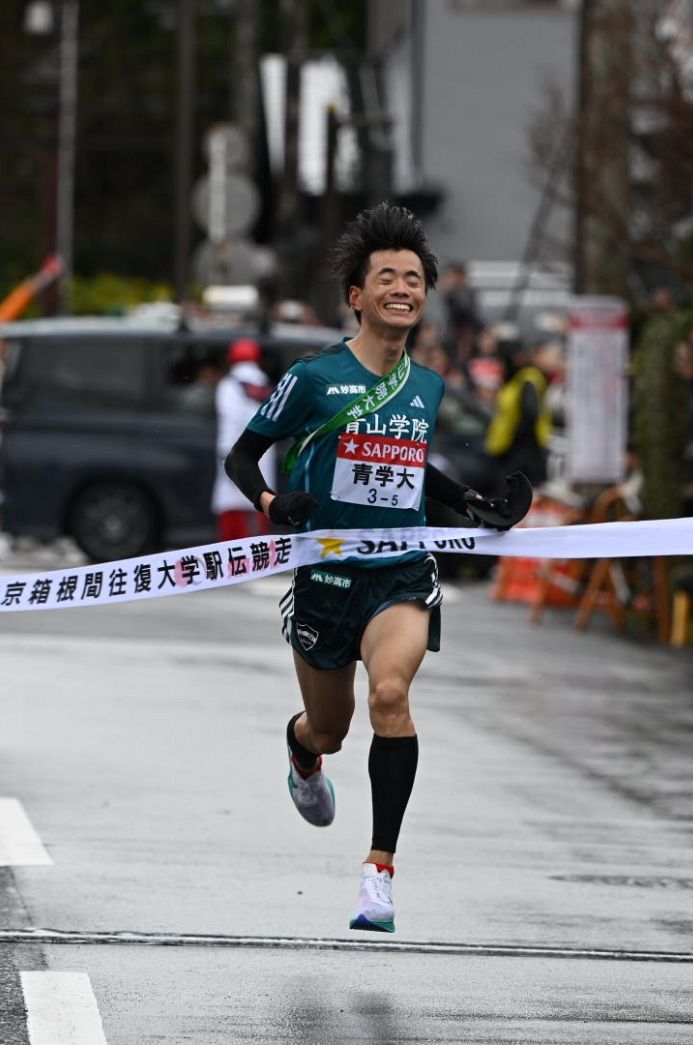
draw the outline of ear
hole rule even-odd
[[[349,305],[352,309],[360,310],[361,306],[361,300],[362,288],[355,285],[352,285],[349,289],[349,295],[348,299]]]

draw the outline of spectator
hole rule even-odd
[[[682,341],[676,346],[674,358],[674,370],[684,383],[686,390],[686,425],[684,455],[684,486],[682,492],[682,515],[687,516],[693,515],[693,330],[686,339]]]
[[[448,475],[484,494],[495,493],[495,464],[484,449],[485,435],[493,413],[493,404],[500,380],[500,375],[491,376],[492,390],[485,389],[485,375],[479,374],[478,382],[471,377],[467,366],[454,366],[443,346],[439,331],[435,323],[425,322],[419,326],[415,343],[410,353],[412,360],[439,373],[445,383],[445,390],[440,404],[435,434],[431,445],[430,462]],[[466,579],[486,577],[497,560],[493,556],[448,554],[441,553],[436,556],[441,578],[452,581],[463,575]],[[458,526],[454,511],[430,499],[426,507],[429,523],[433,526]],[[494,362],[489,356],[480,362]]]
[[[217,431],[217,466],[212,498],[212,509],[218,520],[219,540],[227,540],[269,533],[269,518],[257,510],[226,474],[223,465],[228,452],[264,400],[272,390],[268,377],[260,367],[261,349],[257,342],[247,337],[231,342],[228,352],[230,369],[218,384],[216,391]],[[276,479],[275,449],[271,447],[263,459],[263,472],[269,484],[274,486]]]
[[[412,359],[415,359],[423,365],[430,365],[422,358],[425,351],[433,346],[438,346],[442,344],[441,337],[441,333],[438,324],[426,318],[417,325],[410,338],[409,345],[409,353]]]
[[[661,285],[655,288],[652,294],[651,301],[651,311],[654,313],[664,313],[675,312],[677,305],[676,300],[672,290],[669,286]]]
[[[498,328],[494,326],[485,326],[480,332],[476,342],[474,356],[470,359],[468,369],[477,399],[488,409],[492,412],[494,407],[498,390],[502,384],[504,373],[503,365],[499,348],[500,336]]]
[[[483,375],[479,387],[470,379],[467,369],[454,366],[442,345],[436,328],[432,325],[422,325],[421,332],[410,355],[414,361],[435,371],[445,380],[445,390],[439,409],[438,421],[431,449],[432,459],[437,466],[460,481],[472,486],[481,493],[490,492],[494,486],[494,463],[484,451],[484,437],[493,413],[492,405],[499,382],[494,376],[492,398],[483,388]]]
[[[548,345],[542,341],[529,350],[518,342],[505,344],[503,354],[505,381],[498,394],[495,413],[486,436],[486,450],[496,462],[498,482],[503,476],[521,470],[535,487],[547,480],[548,447],[552,431],[552,424],[547,399],[549,380],[547,371]]]
[[[192,379],[185,382],[181,385],[178,394],[178,401],[184,410],[195,413],[213,415],[215,408],[216,388],[223,375],[223,368],[218,358],[211,354],[198,362],[193,372]]]
[[[447,267],[440,282],[440,289],[446,317],[444,336],[444,341],[454,363],[458,365],[466,363],[472,355],[475,338],[483,326],[479,311],[476,291],[470,283],[466,265],[461,262],[454,262]]]

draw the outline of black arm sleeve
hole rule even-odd
[[[425,471],[425,495],[430,498],[461,513],[465,511],[463,496],[470,488],[454,480],[428,462]]]
[[[268,486],[260,470],[258,462],[275,440],[264,435],[246,429],[231,449],[224,462],[225,472],[232,481],[253,504],[258,511],[262,510],[259,503],[261,494],[266,491],[273,493],[275,492]]]

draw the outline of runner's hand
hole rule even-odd
[[[319,502],[310,494],[300,491],[295,491],[277,495],[270,503],[268,510],[269,517],[273,522],[297,527],[303,525],[308,519],[314,510],[319,506]]]
[[[478,525],[487,526],[504,532],[520,521],[528,512],[532,502],[532,487],[525,475],[519,471],[506,477],[506,495],[489,498],[483,497],[473,490],[467,489],[462,496],[462,513]]]
[[[463,496],[463,512],[476,526],[489,527],[500,530],[508,530],[512,524],[507,521],[507,508],[506,499],[500,497],[488,498],[484,497],[470,488]]]

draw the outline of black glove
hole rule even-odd
[[[468,488],[462,496],[463,512],[478,526],[487,526],[504,532],[522,520],[528,512],[532,502],[532,488],[526,476],[521,472],[516,472],[506,477],[506,491],[504,495],[486,499]]]
[[[271,520],[278,524],[286,524],[297,527],[303,525],[308,519],[314,510],[319,506],[319,502],[311,495],[302,491],[295,491],[277,495],[270,503],[268,513]]]

